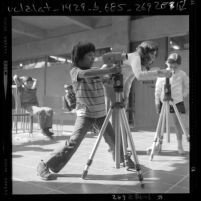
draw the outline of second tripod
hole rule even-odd
[[[172,105],[179,123],[183,132],[185,135],[188,142],[189,142],[189,137],[188,133],[187,133],[181,118],[178,110],[175,104],[172,99],[171,94],[171,87],[170,83],[169,78],[166,78],[166,82],[164,88],[164,96],[165,94],[163,101],[164,101],[162,106],[158,122],[156,130],[156,132],[152,146],[147,149],[147,152],[150,153],[150,160],[152,160],[155,153],[160,153],[162,148],[163,138],[165,123],[166,121],[166,131],[169,138],[169,131],[170,133],[169,124],[169,117],[170,103]],[[157,147],[156,145],[157,143]]]

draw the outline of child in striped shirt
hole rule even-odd
[[[179,69],[179,67],[181,63],[181,56],[177,53],[173,53],[171,54],[170,54],[166,62],[167,66],[168,66],[167,69],[172,70],[173,73],[171,79],[170,77],[171,90],[171,94],[173,101],[178,109],[179,113],[184,114],[186,113],[183,98],[187,96],[189,93],[189,78],[185,72]],[[155,89],[155,101],[156,109],[157,113],[160,113],[164,96],[164,87],[166,80],[165,78],[158,78],[156,82]],[[170,104],[170,112],[172,115],[174,125],[176,133],[178,144],[178,152],[179,154],[183,154],[185,153],[182,145],[182,130],[178,120],[174,111],[173,107]]]
[[[64,145],[57,150],[54,151],[48,159],[39,163],[37,170],[40,177],[45,180],[50,180],[55,179],[55,175],[51,174],[49,170],[56,173],[59,172],[70,159],[79,146],[80,144],[91,127],[94,123],[100,130],[105,119],[106,115],[105,97],[102,80],[102,76],[108,74],[114,74],[120,72],[120,68],[115,66],[110,68],[105,69],[95,68],[91,68],[94,62],[95,54],[95,46],[91,43],[83,43],[81,42],[74,46],[72,53],[72,59],[73,65],[70,73],[72,81],[73,88],[75,92],[76,96],[76,110],[77,116],[73,132],[71,136],[69,141],[66,141]],[[113,160],[115,159],[115,134],[111,125],[109,121],[103,136],[110,149],[112,154]],[[123,163],[123,151],[121,148],[121,154],[120,159]],[[134,166],[134,164],[130,158],[130,163],[132,162]]]

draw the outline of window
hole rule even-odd
[[[181,36],[170,37],[169,40],[169,50],[170,52],[180,50],[188,50],[189,48],[189,34]]]
[[[71,64],[72,62],[71,58],[71,54],[69,53],[65,54],[57,55],[52,55],[45,57],[38,58],[26,60],[17,61],[12,63],[12,68],[15,69],[26,69],[41,68],[45,67],[45,64],[47,60],[47,67],[50,67],[55,65],[56,64],[62,64],[67,63]],[[106,53],[111,51],[111,47],[107,47],[103,48],[100,48],[96,50],[95,55],[95,62],[97,62],[101,61],[101,59],[102,55]]]
[[[15,69],[28,69],[37,68],[41,68],[45,66],[45,58],[35,58],[37,59],[32,59],[19,61],[15,62],[12,63],[12,68]]]

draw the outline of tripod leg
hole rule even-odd
[[[121,109],[122,115],[122,119],[126,129],[126,133],[127,133],[131,148],[131,149],[133,156],[136,166],[136,169],[140,183],[141,183],[141,187],[144,187],[144,184],[142,182],[143,180],[143,176],[141,171],[141,167],[139,163],[139,162],[136,152],[135,147],[132,136],[131,135],[131,134],[128,122],[126,115],[125,109],[123,109],[125,108]]]
[[[189,142],[189,137],[188,133],[187,133],[181,118],[180,116],[177,108],[173,101],[171,101],[173,107],[176,115],[181,127],[183,132],[185,135],[188,142]]]
[[[86,165],[82,175],[82,179],[84,179],[86,176],[88,172],[89,166],[92,164],[93,158],[97,149],[101,139],[103,135],[109,121],[113,109],[111,108],[110,108],[104,122],[100,131],[97,139],[94,146],[89,158]]]
[[[120,167],[120,139],[121,141],[120,132],[120,120],[119,122],[120,118],[119,118],[120,116],[119,109],[115,109],[114,112],[115,110],[115,123],[114,127],[115,131],[115,164],[117,169],[121,168]]]
[[[127,167],[128,165],[128,159],[127,150],[126,131],[124,127],[123,126],[123,121],[121,113],[120,114],[120,131],[122,139],[123,149],[124,157],[124,161],[123,165],[125,168],[125,163]]]
[[[154,140],[152,144],[150,156],[150,160],[154,159],[153,158],[154,153],[155,151],[156,143],[158,139],[160,136],[160,130],[162,126],[162,120],[164,119],[165,105],[166,104],[163,104],[161,110],[159,117],[158,123],[157,126],[155,135]]]
[[[166,120],[167,116],[166,113],[168,113],[166,112],[170,110],[167,110],[168,105],[169,106],[167,102],[166,102],[162,104],[166,105],[165,106],[165,108],[163,112],[163,116],[162,120],[161,131],[159,137],[157,150],[156,150],[158,154],[160,153],[162,149],[163,139],[165,124],[165,120],[166,122],[166,127],[170,124],[167,124],[167,118]]]
[[[167,138],[167,142],[170,143],[170,135],[169,122],[169,110],[170,108],[169,103],[170,102],[166,101],[166,128]]]

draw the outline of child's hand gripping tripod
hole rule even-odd
[[[123,75],[120,73],[113,75],[114,81],[113,87],[115,91],[116,100],[115,102],[110,108],[100,131],[98,137],[91,153],[84,170],[82,176],[83,180],[85,178],[88,172],[89,167],[92,163],[94,156],[107,125],[114,109],[116,110],[115,117],[115,126],[116,124],[115,131],[115,158],[116,168],[120,168],[120,142],[122,138],[122,140],[124,157],[124,167],[126,163],[127,168],[128,166],[128,155],[126,140],[127,140],[126,135],[128,136],[128,139],[130,143],[132,155],[133,155],[134,160],[139,180],[141,184],[141,187],[144,187],[144,184],[142,183],[143,179],[142,172],[141,174],[141,169],[135,149],[134,143],[131,134],[125,110],[125,106],[122,100],[123,84]],[[117,62],[119,64],[115,63],[117,66],[118,64],[121,69],[121,62]]]
[[[171,96],[171,87],[170,83],[169,78],[166,78],[166,82],[164,86],[164,95],[165,95],[163,100],[164,100],[160,114],[156,130],[156,132],[152,146],[147,149],[147,153],[150,153],[150,160],[152,160],[155,153],[159,154],[160,153],[162,149],[163,138],[165,123],[166,120],[166,130],[168,137],[168,143],[169,141],[169,136],[170,132],[169,125],[169,110],[170,106],[169,104],[171,103],[173,107],[177,118],[179,122],[183,132],[184,133],[186,137],[188,142],[189,142],[189,136],[187,133],[181,118],[177,108]],[[156,145],[157,143],[157,147]]]

